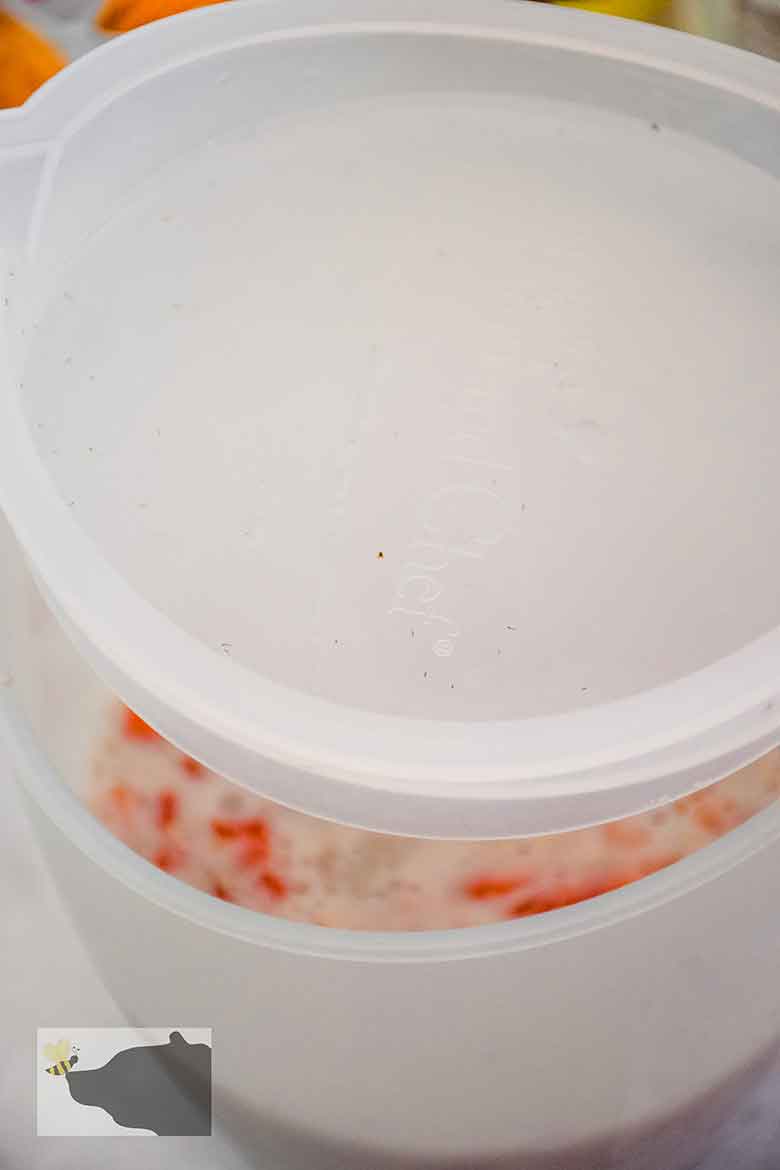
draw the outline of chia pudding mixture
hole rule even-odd
[[[126,708],[114,707],[90,777],[85,800],[101,822],[131,849],[183,881],[220,899],[288,919],[353,930],[410,931],[467,927],[533,915],[586,900],[660,870],[722,836],[774,801],[780,792],[780,749],[707,789],[662,808],[607,825],[538,838],[495,841],[442,841],[389,836],[334,824],[282,807],[229,782],[178,751]]]

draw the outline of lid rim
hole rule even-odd
[[[309,792],[307,811],[382,829],[409,822],[406,813],[382,814],[380,802],[429,803],[427,824],[400,831],[445,836],[459,824],[469,836],[547,832],[620,816],[698,786],[702,768],[724,759],[746,761],[780,740],[780,627],[709,667],[641,695],[554,716],[509,721],[445,722],[379,715],[334,703],[264,680],[197,641],[137,595],[103,557],[60,498],[38,458],[13,387],[0,394],[0,450],[3,464],[2,503],[53,605],[91,659],[139,713],[193,755],[239,782],[258,789],[269,781],[255,778],[260,762],[282,791],[294,770],[296,793]],[[668,68],[780,107],[780,71],[753,55],[669,32],[541,6],[474,6],[463,2],[450,12],[426,3],[414,22],[407,6],[395,23],[426,28],[435,10],[441,31],[458,27],[467,12],[480,14],[480,30],[515,34],[663,66],[663,48],[669,48]],[[30,125],[42,128],[62,96],[72,92],[71,106],[95,72],[99,78],[117,58],[132,75],[141,44],[176,42],[170,21],[151,29],[102,49],[98,64],[84,64],[41,95],[30,111]],[[248,22],[292,25],[314,11],[309,4],[292,5],[283,17],[276,2],[249,3],[240,9],[203,10],[176,24],[187,44],[206,45],[212,27],[244,27]],[[391,21],[381,2],[363,20],[370,29]],[[343,814],[359,790],[366,797],[361,818]],[[348,2],[333,7],[326,20],[333,22],[356,9]],[[327,799],[301,780],[315,776]],[[640,805],[630,808],[618,797],[639,797]],[[12,122],[15,139],[24,119]]]
[[[350,931],[285,920],[217,900],[151,865],[118,840],[93,816],[67,787],[45,759],[27,724],[13,711],[9,698],[0,695],[0,745],[6,752],[26,794],[69,840],[75,841],[92,862],[132,891],[184,920],[250,944],[328,960],[413,963],[476,960],[553,945],[652,912],[720,877],[778,841],[780,834],[780,803],[770,806],[718,840],[671,865],[638,881],[575,905],[524,919],[446,931],[392,932]]]

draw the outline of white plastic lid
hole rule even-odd
[[[246,2],[159,23],[93,54],[53,81],[23,114],[0,122],[0,172],[40,155],[37,196],[16,207],[24,255],[4,281],[18,377],[0,369],[0,497],[52,604],[100,672],[140,714],[183,749],[246,786],[315,814],[385,831],[437,836],[492,837],[557,831],[638,811],[710,782],[780,741],[779,336],[780,236],[778,165],[780,67],[734,50],[653,28],[541,6],[472,1]]]

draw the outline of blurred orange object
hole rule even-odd
[[[193,9],[221,2],[223,0],[105,0],[94,19],[98,30],[110,34],[123,33],[160,19]]]
[[[27,25],[4,11],[0,11],[0,108],[19,106],[43,83],[67,64],[66,58],[51,44]]]

